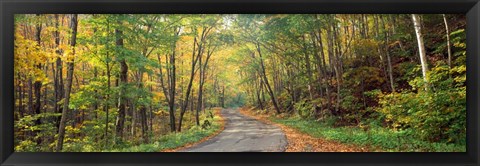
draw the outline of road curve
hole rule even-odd
[[[280,128],[273,125],[266,124],[241,114],[237,109],[223,109],[221,113],[225,121],[225,129],[216,136],[204,142],[189,148],[187,148],[179,151],[182,152],[282,152],[286,150],[287,140],[285,135]]]

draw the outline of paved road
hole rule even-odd
[[[224,131],[223,131],[216,136],[208,140],[193,147],[181,150],[183,152],[283,152],[287,144],[286,136],[281,129],[275,126],[263,123],[239,113],[237,109],[223,109],[221,113],[226,122]]]

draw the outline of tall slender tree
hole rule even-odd
[[[72,87],[73,77],[74,72],[75,52],[76,40],[77,36],[78,16],[77,14],[72,14],[71,16],[70,27],[72,33],[71,34],[70,44],[72,51],[71,55],[67,55],[67,76],[66,80],[65,97],[63,106],[62,113],[59,130],[58,133],[58,138],[56,146],[56,151],[59,152],[61,151],[63,147],[63,143],[65,135],[65,130],[68,114],[68,108],[70,100],[70,95]]]
[[[452,67],[451,62],[451,50],[450,37],[450,33],[447,19],[445,14],[442,14],[442,16],[444,21],[446,33],[447,46],[448,62],[447,60],[448,66],[451,68]]]
[[[126,62],[126,56],[123,50],[124,44],[123,35],[123,31],[118,27],[115,29],[116,45],[116,51],[119,63],[120,63],[120,70],[119,77],[120,83],[119,85],[120,87],[118,105],[118,114],[116,122],[116,136],[119,140],[123,139],[123,135],[125,119],[126,107],[128,100],[125,93],[126,93],[126,86],[128,82],[128,66]],[[120,15],[118,20],[117,21],[118,26],[122,26],[122,15]]]
[[[428,67],[428,63],[427,61],[425,49],[423,36],[422,31],[422,25],[420,19],[420,17],[416,14],[412,14],[411,16],[412,18],[415,30],[416,37],[417,39],[419,55],[421,63],[422,73],[423,78],[427,89],[428,83],[427,77]]]

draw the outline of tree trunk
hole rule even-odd
[[[196,122],[197,125],[200,125],[199,116],[199,112],[200,112],[204,109],[203,106],[204,102],[202,101],[204,100],[203,95],[203,88],[205,81],[205,77],[208,64],[210,58],[215,50],[216,47],[211,48],[211,45],[207,52],[207,56],[202,66],[202,58],[200,55],[199,63],[200,73],[198,98],[197,103],[197,109],[195,114]]]
[[[109,141],[108,140],[109,121],[109,112],[110,106],[109,101],[110,103],[110,97],[111,81],[111,69],[109,59],[110,59],[109,54],[109,46],[108,42],[105,43],[106,47],[106,55],[105,62],[107,81],[107,92],[108,92],[105,97],[105,104],[103,108],[105,113],[106,113],[105,121],[105,125],[104,140],[105,140],[104,145],[105,149],[107,146]],[[107,31],[108,37],[110,34],[110,23],[108,17],[107,19]]]
[[[149,116],[150,120],[150,130],[153,135],[154,133],[153,125],[154,119],[153,107],[151,104],[149,107],[149,112],[150,112]],[[154,86],[150,85],[150,93],[153,93],[154,89],[153,91],[153,87]],[[154,80],[153,81],[153,76],[150,76],[150,81],[153,82]]]
[[[149,141],[147,133],[148,131],[147,119],[146,112],[146,108],[145,106],[141,106],[140,111],[141,124],[142,132],[142,136],[144,143],[148,143]]]
[[[341,76],[338,60],[339,60],[335,52],[334,46],[336,42],[336,34],[334,26],[333,23],[331,27],[327,27],[328,45],[328,56],[330,60],[331,58],[330,67],[331,65],[335,73],[337,86],[336,102],[335,107],[335,113],[338,113],[339,111],[340,99],[340,95],[341,87],[340,89]]]
[[[33,107],[35,115],[37,115],[41,114],[41,109],[42,105],[41,100],[41,94],[42,82],[38,80],[37,79],[34,83],[34,88],[35,102],[33,105]],[[39,22],[36,26],[36,41],[39,48],[41,48],[41,38],[42,24],[40,23]],[[35,126],[39,126],[41,123],[41,119],[39,116],[39,118],[35,120]],[[41,62],[37,62],[39,63],[35,66],[39,69],[37,70],[42,70],[42,66]],[[37,144],[41,144],[42,140],[40,136],[38,139],[36,139]],[[39,13],[38,15],[37,13],[37,18],[40,17]]]
[[[23,86],[24,88],[23,84],[22,87],[19,83],[18,90],[19,88],[19,112],[20,116],[19,119],[23,117],[24,117],[24,109],[23,104],[24,92],[23,88],[24,90]],[[21,83],[23,81],[18,81]],[[20,80],[20,75],[19,78]]]
[[[450,33],[448,24],[447,19],[445,14],[442,14],[445,26],[446,32],[447,45],[448,61],[448,66],[451,68],[452,67],[451,62],[451,50],[450,37]]]
[[[172,43],[172,52],[169,58],[167,54],[165,54],[166,59],[165,59],[167,66],[167,76],[168,92],[164,85],[163,78],[163,73],[160,68],[160,75],[161,85],[164,92],[165,97],[166,96],[169,107],[170,129],[171,133],[176,131],[175,107],[175,103],[176,83],[176,67],[175,63],[176,49],[176,41]],[[174,37],[178,37],[180,30],[180,28],[176,27],[174,29]],[[158,58],[160,64],[161,62],[160,55],[158,55]]]
[[[273,104],[275,108],[277,114],[280,114],[281,112],[281,111],[276,98],[274,94],[273,90],[272,90],[267,77],[266,74],[265,67],[262,55],[261,52],[260,45],[257,41],[256,45],[257,51],[259,55],[261,70],[262,73],[261,74],[264,82],[267,87],[269,93]]]
[[[125,58],[123,54],[117,52],[118,56],[119,56],[120,70],[119,76],[120,78],[120,82],[119,86],[121,86],[120,89],[119,101],[118,106],[118,114],[116,122],[116,137],[120,139],[121,141],[123,138],[123,134],[125,118],[126,105],[127,99],[125,95],[126,91],[125,87],[123,87],[127,84],[128,80],[128,66],[126,62]],[[122,49],[124,44],[123,37],[123,33],[120,29],[115,29],[116,39],[116,45],[118,49]],[[118,23],[121,24],[120,20]]]
[[[305,59],[305,65],[307,73],[308,86],[309,96],[310,100],[313,100],[313,92],[312,79],[313,75],[311,70],[310,57],[310,56],[307,50],[307,45],[305,37],[305,35],[302,35],[303,43],[303,48]]]
[[[60,47],[60,33],[58,29],[59,29],[59,17],[57,13],[55,16],[56,24],[55,22],[56,29],[54,33],[55,43],[57,49],[56,52],[57,56],[58,56],[56,60],[56,65],[54,81],[55,91],[55,97],[54,108],[56,113],[62,113],[62,107],[58,106],[58,102],[60,102],[64,97],[64,93],[63,74],[63,63],[61,59],[62,53],[63,55],[63,51]],[[60,121],[61,117],[58,117],[56,120],[57,133],[60,123]]]
[[[423,37],[421,30],[422,27],[419,16],[416,14],[411,14],[414,25],[416,35],[418,44],[419,53],[422,69],[422,74],[425,84],[426,84],[425,89],[427,89],[428,85],[427,75],[428,69],[428,67],[426,55],[424,44]]]
[[[199,68],[200,72],[199,77],[198,97],[197,98],[197,107],[195,113],[195,117],[196,125],[198,126],[200,125],[199,118],[199,112],[201,111],[202,105],[202,98],[203,88],[203,79],[204,75],[203,74],[204,70],[202,66],[202,55],[199,55]],[[193,102],[193,97],[192,100]],[[193,108],[193,103],[192,106]]]
[[[225,108],[225,85],[222,86],[221,97],[221,107],[224,108]]]
[[[322,80],[324,87],[325,85],[325,89],[327,100],[327,109],[330,110],[331,110],[331,96],[328,80],[330,76],[328,73],[327,68],[325,57],[323,42],[322,41],[321,30],[318,30],[318,36],[316,36],[316,38],[319,44],[319,49],[321,57],[321,62],[317,62],[320,64],[320,68],[322,73]],[[315,32],[314,33],[315,35]]]
[[[175,123],[176,125],[175,114],[175,101],[176,83],[176,74],[175,55],[175,46],[174,46],[172,55],[170,57],[171,73],[170,80],[170,85],[169,96],[170,94],[169,101],[169,112],[170,122],[171,132],[175,132],[176,128]]]
[[[63,146],[63,142],[65,134],[65,127],[67,119],[68,113],[68,107],[70,98],[70,94],[72,85],[74,69],[74,61],[76,40],[77,30],[77,25],[78,21],[77,18],[77,14],[73,14],[71,17],[70,28],[72,31],[71,39],[70,44],[73,50],[72,55],[68,55],[67,62],[67,80],[65,92],[65,98],[63,108],[58,135],[57,145],[56,147],[56,151],[59,152],[62,150]]]
[[[391,91],[393,92],[397,91],[395,89],[393,75],[393,71],[392,66],[390,52],[389,47],[390,39],[389,41],[390,35],[389,30],[387,30],[385,22],[383,17],[381,17],[381,22],[382,20],[383,27],[385,31],[385,36],[386,40],[385,45],[385,51],[387,59],[388,71],[389,78],[390,82]]]
[[[33,97],[33,85],[32,78],[29,78],[28,81],[28,88],[29,86],[28,93],[28,112],[30,115],[34,115],[35,111],[34,112]]]
[[[136,107],[135,106],[132,102],[133,101],[129,101],[130,103],[129,102],[129,107],[128,111],[130,115],[129,114],[130,118],[130,124],[131,122],[130,126],[125,127],[128,129],[130,129],[130,134],[132,138],[136,138],[136,110],[135,112]]]
[[[110,99],[110,95],[107,93],[105,101],[106,101],[105,105],[104,106],[104,110],[106,114],[105,121],[105,134],[104,132],[105,146],[109,145],[108,144],[108,139],[109,121],[109,110],[110,105],[109,103]],[[107,71],[107,91],[110,92],[111,86],[111,74],[110,63],[108,62],[106,63]],[[108,51],[106,54],[108,58],[109,56]]]
[[[203,53],[203,49],[204,35],[205,30],[204,30],[201,35],[202,37],[198,46],[198,50],[195,49],[196,41],[196,36],[194,39],[194,46],[192,54],[192,58],[191,69],[190,77],[185,96],[182,106],[180,114],[178,130],[180,133],[182,126],[183,116],[187,108],[188,103],[192,87],[195,74],[195,67],[200,58]],[[197,51],[197,53],[194,52]]]
[[[257,79],[257,77],[253,77],[255,78],[254,85],[256,86],[254,86],[256,94],[257,101],[259,105],[261,110],[264,110],[265,109],[261,98],[263,86],[263,82],[262,79]],[[260,83],[257,83],[258,82]]]

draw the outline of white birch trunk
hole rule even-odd
[[[416,35],[419,49],[419,53],[422,69],[422,75],[425,82],[426,83],[428,82],[426,74],[428,70],[428,66],[427,61],[424,44],[421,28],[422,27],[420,21],[419,16],[415,14],[412,14],[412,18],[414,25]]]

